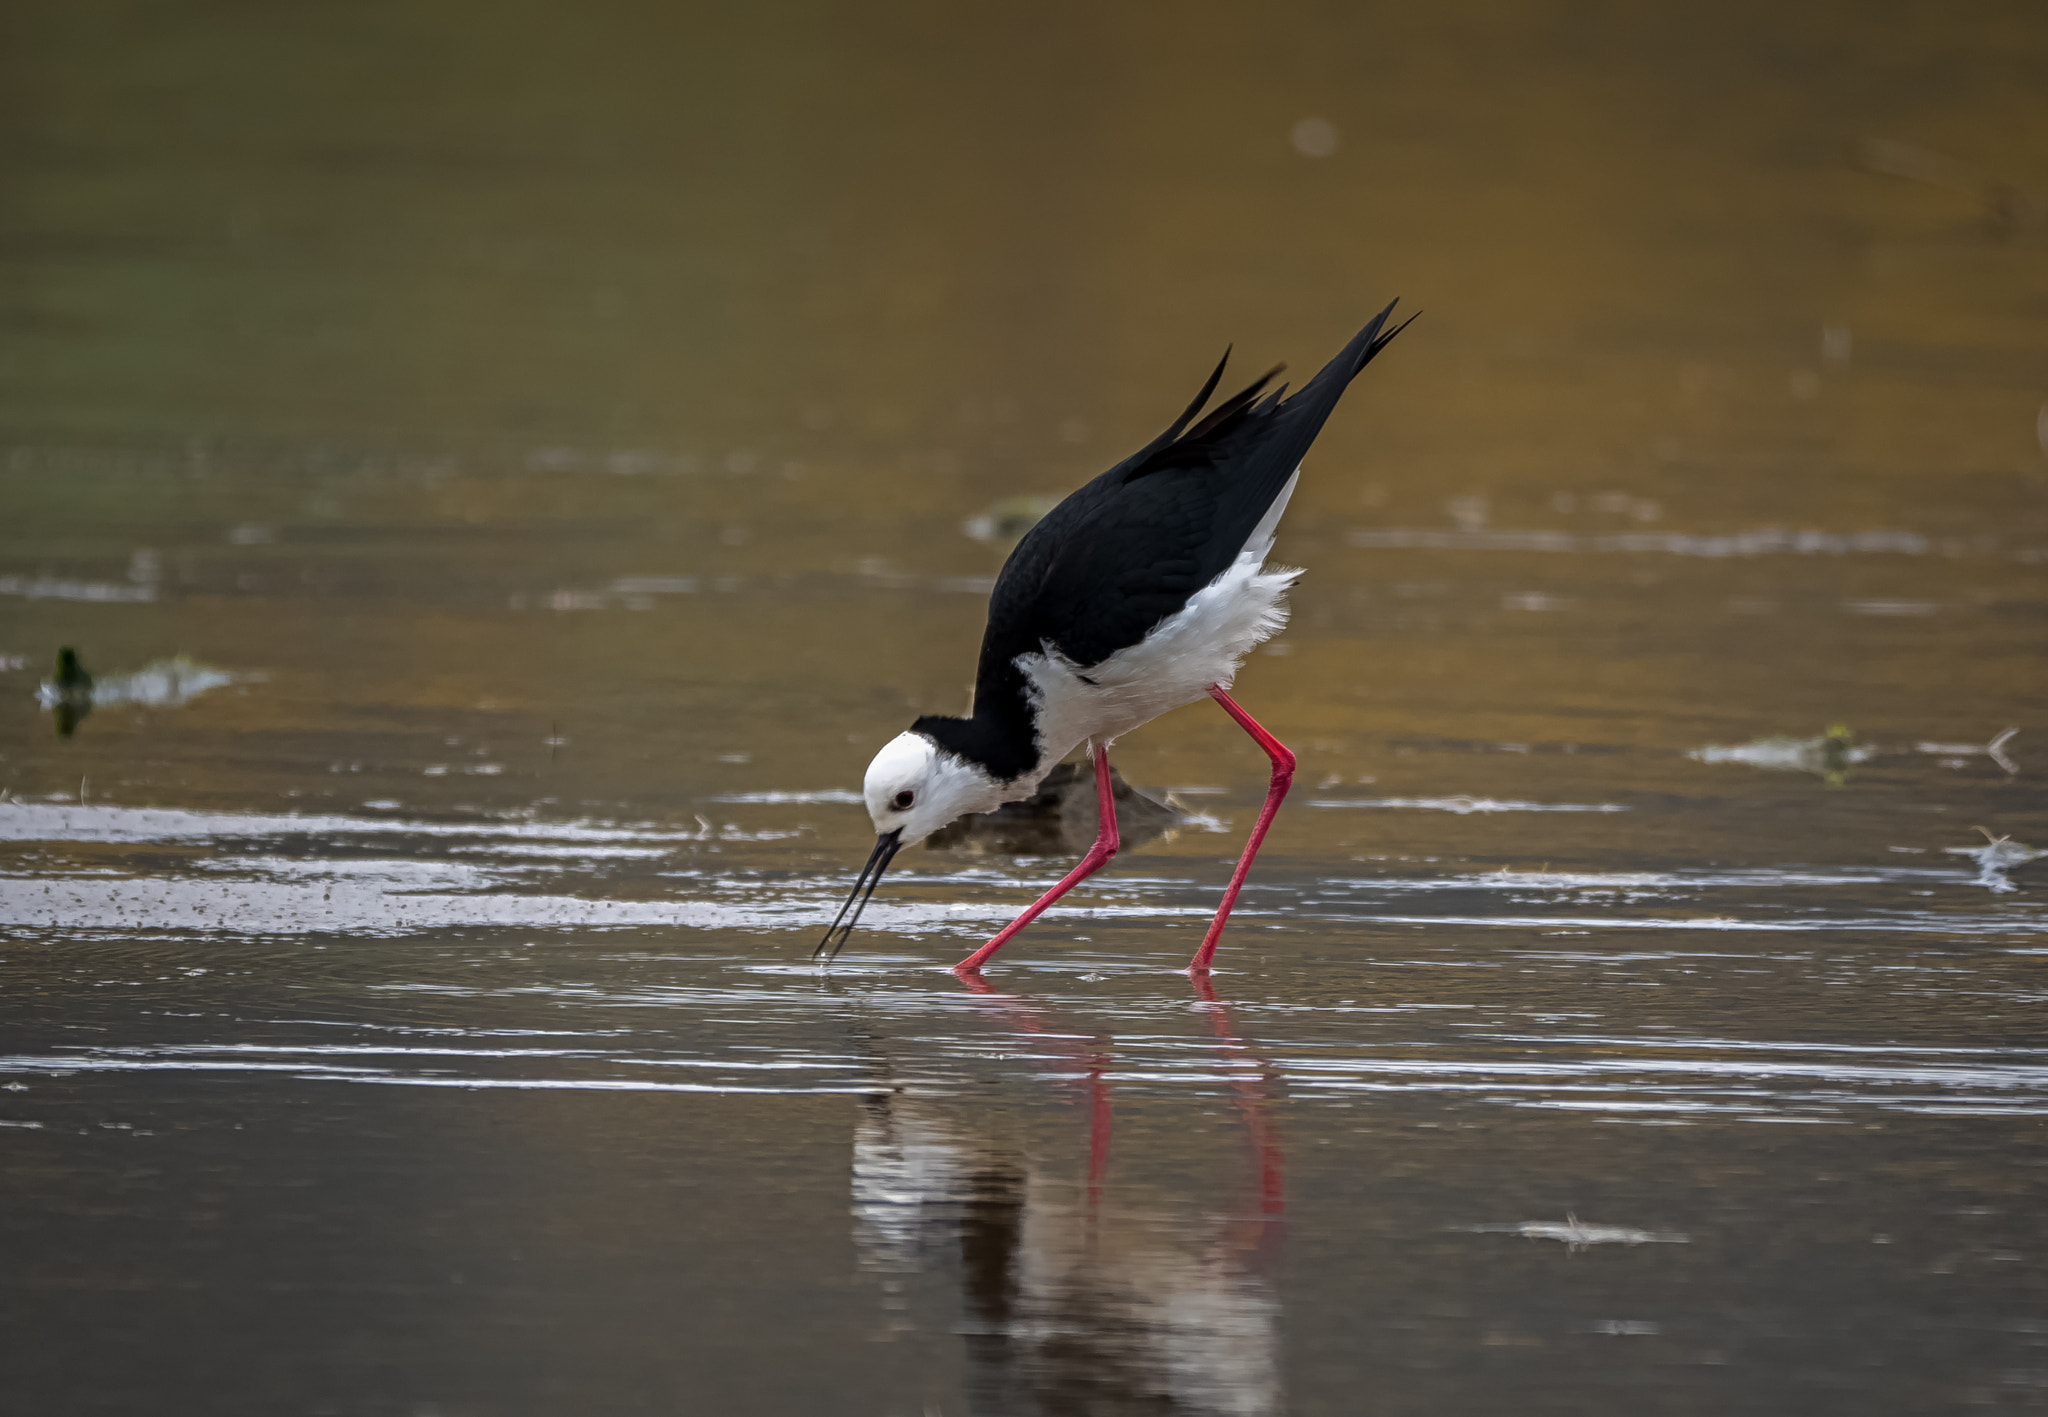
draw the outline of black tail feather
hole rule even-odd
[[[1320,417],[1305,408],[1312,420],[1311,439],[1345,387],[1387,344],[1417,317],[1413,315],[1391,330],[1382,330],[1398,299],[1378,314],[1339,354],[1289,401],[1287,384],[1267,394],[1267,385],[1286,368],[1284,362],[1273,367],[1248,387],[1219,404],[1189,427],[1217,388],[1234,347],[1229,347],[1194,399],[1166,430],[1120,466],[1142,475],[1153,456],[1180,443],[1194,443],[1218,431],[1240,416],[1256,417],[1290,411],[1289,405],[1298,401],[1323,404]],[[1321,400],[1308,398],[1313,392],[1327,395]]]
[[[1208,400],[1218,385],[1234,347],[1230,345],[1225,351],[1214,370],[1193,400],[1168,429],[1152,441],[1144,451],[1149,452],[1169,445],[1175,441]]]
[[[1379,312],[1353,339],[1301,392],[1298,398],[1307,399],[1312,392],[1328,391],[1328,403],[1334,407],[1335,398],[1380,351],[1416,317],[1412,315],[1400,325],[1383,333],[1383,327],[1397,304],[1397,299]]]
[[[1285,369],[1285,363],[1275,366],[1242,391],[1221,403],[1185,434],[1187,440],[1199,439],[1229,418],[1257,400],[1267,384]]]
[[[1163,473],[1214,465],[1219,459],[1233,466],[1231,501],[1258,506],[1260,515],[1296,468],[1351,381],[1406,325],[1385,329],[1397,300],[1381,311],[1327,364],[1291,397],[1286,384],[1267,393],[1267,385],[1285,366],[1277,366],[1251,386],[1217,406],[1182,434],[1188,419],[1214,389],[1222,368],[1212,375],[1201,396],[1167,433],[1104,476],[1129,483]]]

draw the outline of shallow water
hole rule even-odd
[[[2024,6],[1958,23],[1828,6],[1664,17],[1547,7],[955,19],[929,12],[480,11],[458,5],[238,16],[36,4],[9,12],[0,240],[0,1223],[8,1388],[42,1410],[364,1413],[1899,1412],[2048,1403],[2048,954],[2042,569],[2048,562],[2046,31]],[[1069,489],[1158,430],[1232,339],[1249,374],[1282,357],[1305,374],[1394,293],[1428,312],[1356,387],[1311,458],[1276,556],[1307,568],[1288,633],[1246,666],[1238,697],[1301,754],[1301,770],[1206,989],[1181,976],[1263,792],[1263,756],[1218,712],[1192,707],[1118,745],[1119,769],[1189,814],[1027,931],[972,990],[944,971],[1067,867],[1065,859],[908,852],[829,972],[809,952],[867,850],[859,771],[911,714],[960,705],[999,548],[981,539],[1005,498]],[[39,686],[73,644],[105,692],[67,738]]]

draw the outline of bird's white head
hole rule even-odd
[[[913,845],[965,814],[992,811],[1004,800],[1000,785],[983,768],[940,750],[931,738],[908,730],[887,743],[870,763],[864,782],[864,799],[879,836],[898,832],[899,846]]]
[[[964,814],[994,810],[1005,799],[1001,785],[983,769],[939,748],[933,739],[908,730],[886,744],[869,766],[864,783],[864,799],[878,833],[874,850],[840,910],[814,951],[814,957],[833,958],[846,942],[893,858],[903,847],[915,844]]]

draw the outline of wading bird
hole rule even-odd
[[[1301,571],[1264,565],[1305,455],[1351,380],[1405,325],[1381,332],[1394,307],[1391,303],[1300,391],[1264,393],[1277,368],[1195,421],[1221,379],[1229,351],[1184,413],[1157,439],[1067,497],[1027,533],[1006,561],[992,592],[970,717],[924,716],[881,749],[867,770],[863,796],[878,834],[875,848],[813,956],[836,957],[896,853],[960,817],[1029,797],[1049,771],[1083,741],[1091,745],[1100,811],[1099,837],[1076,868],[954,970],[970,976],[1045,909],[1114,856],[1119,844],[1107,754],[1114,740],[1168,711],[1211,696],[1259,744],[1273,763],[1267,798],[1189,973],[1206,974],[1243,882],[1291,782],[1295,758],[1228,693],[1244,657],[1286,623],[1285,593]]]

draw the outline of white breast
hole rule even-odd
[[[1300,476],[1297,469],[1230,567],[1138,642],[1083,672],[1056,653],[1031,653],[1018,658],[1036,701],[1040,762],[1022,796],[1035,789],[1037,780],[1085,739],[1112,740],[1173,709],[1201,700],[1212,685],[1230,687],[1242,662],[1252,649],[1283,629],[1289,616],[1284,595],[1302,572],[1296,568],[1264,567],[1278,524]]]

